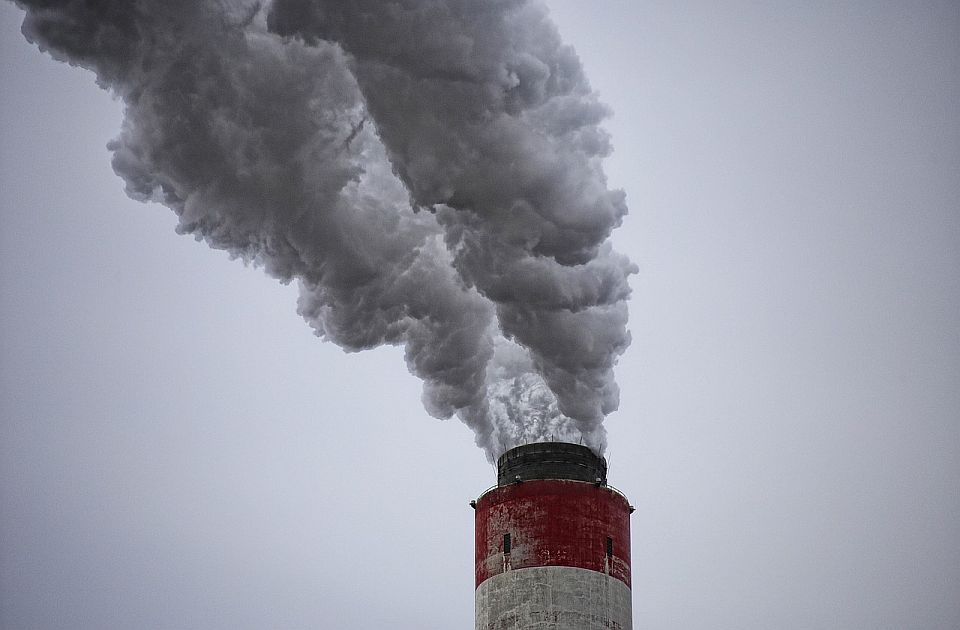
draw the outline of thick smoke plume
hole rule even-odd
[[[409,369],[424,381],[423,402],[432,416],[458,416],[471,427],[490,458],[519,443],[562,438],[604,448],[603,418],[619,404],[612,368],[629,343],[626,302],[633,265],[609,246],[608,237],[626,213],[623,192],[608,190],[600,162],[611,146],[599,124],[607,112],[589,87],[573,49],[563,44],[541,3],[522,0],[277,0],[267,5],[239,0],[14,0],[26,13],[22,29],[26,38],[56,58],[88,69],[126,105],[121,133],[110,145],[115,170],[134,199],[164,203],[179,216],[177,229],[300,287],[299,312],[320,336],[352,352],[390,343],[403,346]]]

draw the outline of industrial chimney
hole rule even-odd
[[[526,629],[581,630],[632,629],[629,514],[634,510],[623,495],[606,484],[606,460],[582,445],[563,443],[537,443],[517,447],[504,453],[498,460],[498,484],[471,503],[475,509],[476,630]]]

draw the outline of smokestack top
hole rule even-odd
[[[535,479],[558,479],[583,481],[595,483],[606,484],[607,470],[606,460],[593,452],[590,448],[576,444],[558,442],[524,444],[509,450],[499,457],[497,464],[498,474],[498,486]]]

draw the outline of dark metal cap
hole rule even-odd
[[[606,485],[607,467],[606,460],[587,447],[573,443],[550,442],[528,444],[516,447],[502,454],[497,462],[498,476],[498,486],[536,479],[557,479],[585,481],[602,485]]]

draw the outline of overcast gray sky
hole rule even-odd
[[[633,518],[634,624],[642,629],[954,629],[960,626],[960,27],[960,6],[953,2],[748,3],[588,2],[549,2],[564,39],[576,47],[593,85],[616,114],[607,122],[616,150],[605,166],[613,185],[626,189],[631,212],[614,242],[640,265],[630,306],[633,343],[618,367],[622,407],[608,419],[612,481],[638,506]],[[467,427],[427,417],[398,348],[348,355],[315,339],[295,311],[296,291],[175,232],[172,212],[126,199],[104,146],[119,130],[121,108],[83,71],[53,62],[19,36],[20,10],[7,1],[0,4],[0,585],[0,624],[4,629],[469,628],[473,623],[473,514],[466,503],[496,480]]]

